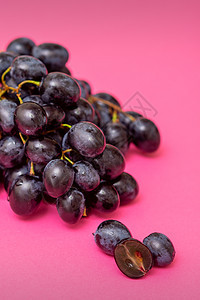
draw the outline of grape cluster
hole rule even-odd
[[[134,200],[138,193],[139,189],[137,182],[131,175],[125,172],[125,155],[131,143],[144,152],[152,152],[158,149],[160,142],[160,135],[156,126],[152,121],[133,111],[123,112],[119,102],[112,95],[105,93],[92,94],[91,88],[87,81],[72,77],[71,72],[66,66],[69,56],[68,51],[60,45],[52,43],[45,43],[38,45],[28,38],[19,38],[12,41],[8,46],[5,52],[0,52],[0,130],[1,134],[0,143],[0,167],[3,173],[5,190],[8,194],[8,199],[11,209],[18,215],[29,215],[35,212],[42,200],[47,203],[56,205],[59,216],[67,223],[75,224],[92,209],[107,213],[116,210],[119,206]]]
[[[97,228],[95,233],[93,233],[95,241],[98,247],[105,253],[109,255],[114,256],[116,264],[122,273],[129,277],[134,279],[139,278],[145,276],[152,266],[163,267],[170,265],[173,261],[175,256],[175,250],[173,245],[169,238],[165,235],[161,233],[155,232],[151,234],[143,239],[143,243],[133,238],[131,233],[127,227],[119,221],[115,220],[106,220],[101,223]]]

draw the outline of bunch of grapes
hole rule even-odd
[[[87,214],[88,210],[96,210],[107,213],[114,211],[121,205],[133,201],[137,195],[139,190],[136,180],[129,174],[125,172],[125,155],[131,143],[144,152],[152,152],[158,149],[160,142],[160,135],[156,126],[152,121],[133,111],[123,112],[119,102],[112,95],[105,93],[92,94],[90,85],[85,81],[72,77],[70,70],[66,66],[69,55],[67,50],[59,44],[45,43],[38,45],[28,38],[19,38],[10,43],[5,52],[0,52],[0,129],[1,133],[0,144],[0,166],[3,175],[5,189],[8,194],[8,199],[11,209],[18,215],[29,215],[35,212],[42,200],[47,203],[56,205],[59,216],[67,223],[74,224]]]

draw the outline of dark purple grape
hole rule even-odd
[[[70,167],[66,161],[59,159],[54,159],[56,160],[51,160],[46,166],[44,170],[43,177],[44,186],[45,186],[47,192],[50,196],[55,198],[59,197],[68,191],[71,187],[73,183],[74,177],[74,172],[72,168]]]
[[[11,187],[13,182],[21,175],[27,174],[29,171],[29,169],[26,163],[24,163],[24,164],[16,166],[17,167],[6,169],[4,175],[4,187],[7,193],[9,193]]]
[[[18,55],[31,55],[32,53],[32,49],[35,45],[35,44],[32,40],[28,38],[22,37],[23,38],[18,38],[12,41],[11,41],[7,47],[7,51],[13,52],[17,54]]]
[[[66,106],[70,106],[77,102],[80,97],[80,89],[78,83],[73,79],[69,76],[63,73],[57,72],[52,72],[47,75],[42,84],[41,87],[40,91],[42,99],[46,104],[50,104],[53,103],[56,105],[62,106],[62,107]]]
[[[73,224],[77,223],[81,218],[83,216],[85,205],[85,199],[83,193],[78,190],[74,188],[71,188],[67,193],[57,199],[57,208],[59,215],[65,223]]]
[[[74,79],[78,82],[81,92],[81,96],[82,98],[87,99],[89,95],[88,92],[88,91],[83,81],[79,80],[75,78]]]
[[[160,144],[160,135],[158,129],[154,123],[151,120],[143,118],[138,118],[138,119],[130,124],[129,129],[129,133],[132,138],[133,143],[140,149],[144,151],[145,152],[153,152],[157,150]]]
[[[68,67],[64,66],[61,70],[56,70],[56,73],[58,71],[66,74],[70,76],[71,76],[71,72]]]
[[[47,120],[47,116],[45,111],[39,104],[32,102],[25,102],[27,103],[23,103],[18,106],[15,112],[15,123],[18,128],[18,129],[22,134],[30,136],[35,136],[41,134],[46,128]]]
[[[98,93],[92,96],[99,98],[100,98],[104,100],[108,101],[113,104],[119,106],[117,107],[121,107],[120,103],[119,102],[116,98],[111,95],[107,93],[101,92],[102,93]],[[100,105],[105,108],[107,107],[108,109],[109,107],[108,105],[104,103],[99,101],[98,104],[99,105]]]
[[[12,61],[11,69],[10,73],[13,80],[18,84],[26,80],[41,81],[47,74],[47,70],[44,64],[39,60],[31,56],[23,55],[15,58],[13,62]]]
[[[24,146],[21,141],[20,139],[15,136],[7,136],[0,140],[0,167],[5,168],[12,168],[21,163],[22,163],[24,155]]]
[[[107,182],[103,181],[102,181],[98,187],[87,195],[91,207],[92,207],[102,212],[112,212],[116,210],[119,207],[120,203],[119,195],[117,191],[114,187],[114,186]]]
[[[136,279],[142,277],[147,274],[147,273],[152,267],[153,260],[152,255],[148,248],[143,244],[140,241],[130,238],[126,240],[124,240],[116,245],[114,252],[114,255],[116,263],[121,272],[127,276]]]
[[[120,222],[116,220],[106,220],[101,223],[94,234],[94,238],[96,243],[100,249],[104,252],[109,255],[114,255],[114,250],[117,244],[123,240],[131,237],[132,236],[130,232],[126,226]]]
[[[106,144],[105,151],[104,149],[103,153],[96,157],[91,161],[97,171],[98,171],[101,178],[107,180],[112,180],[116,178],[121,175],[125,168],[125,159],[123,155],[120,151],[119,149],[112,145]]]
[[[61,149],[57,142],[52,139],[46,137],[40,136],[42,137],[34,138],[28,138],[30,139],[26,142],[26,146],[25,149],[26,155],[33,163],[38,164],[46,164],[53,159],[54,159],[61,155]]]
[[[107,123],[103,130],[106,138],[106,142],[115,146],[116,147],[124,154],[128,151],[129,143],[129,139],[126,127],[121,123],[119,122],[111,122]]]
[[[93,190],[96,188],[97,188],[100,183],[100,178],[98,173],[90,163],[86,161],[77,161],[73,166],[75,176],[74,178],[74,182],[83,190],[88,192]]]
[[[65,113],[61,107],[53,105],[44,105],[43,108],[45,110],[47,117],[47,130],[49,129],[53,129],[59,127],[60,125],[63,121],[65,117]]]
[[[73,150],[67,153],[66,155],[74,162],[84,160],[84,157],[79,153],[75,150],[73,148]],[[64,151],[70,149],[71,149],[71,145],[69,144],[68,137],[69,131],[63,136],[62,145],[62,150]]]
[[[73,125],[79,122],[83,121],[87,121],[92,122],[94,118],[94,110],[90,103],[86,100],[82,98],[80,98],[76,103],[73,109],[66,111],[66,115],[65,120],[64,122],[68,124]]]
[[[29,215],[35,212],[42,199],[43,184],[36,176],[32,176],[28,174],[27,174],[19,176],[16,180],[15,183],[12,187],[8,198],[11,208],[16,214],[23,216]]]
[[[143,243],[148,247],[151,252],[153,256],[154,266],[164,267],[168,265],[171,264],[174,259],[175,255],[175,250],[173,245],[169,238],[163,234],[161,233],[155,232],[144,238]]]
[[[63,137],[65,133],[66,132],[62,129],[58,129],[60,128],[57,129],[46,133],[45,136],[52,139],[58,143],[60,147],[62,147],[62,143]]]
[[[51,197],[44,189],[43,194],[43,199],[44,203],[52,205],[56,205],[56,202],[57,198],[55,198]]]
[[[84,80],[80,80],[83,84],[84,82],[85,87],[87,91],[87,94],[90,95],[91,95],[91,88],[90,84],[86,81]]]
[[[14,113],[17,107],[17,104],[14,102],[13,101],[4,99],[0,101],[0,128],[1,128],[3,132],[10,134],[14,133],[15,129],[14,117]]]
[[[120,205],[129,203],[135,199],[138,194],[139,190],[139,188],[138,184],[134,178],[129,174],[125,172],[124,171],[121,175],[111,182],[116,189],[120,197]]]
[[[101,153],[102,153],[105,148],[106,143],[105,142],[105,137],[102,131],[95,124],[88,122],[81,122],[72,126],[69,131],[68,140],[70,145],[82,155],[86,157],[95,157]]]
[[[42,105],[44,104],[40,96],[38,95],[29,95],[23,98],[23,103],[29,102],[33,102],[40,105],[40,106],[44,106]]]
[[[99,113],[98,110],[94,110],[94,117],[92,122],[99,127],[100,127],[100,120],[101,118]]]
[[[0,52],[0,81],[1,83],[1,78],[3,74],[11,65],[16,56],[15,54],[7,52]]]
[[[127,127],[127,130],[129,130],[129,125],[133,122],[130,117],[125,114],[121,112],[118,113],[119,121]],[[125,113],[129,114],[131,116],[136,119],[144,116],[142,116],[142,115],[136,112],[132,111],[126,111]]]
[[[69,55],[68,51],[62,46],[54,43],[44,43],[34,47],[32,51],[32,55],[42,61],[46,66],[49,72],[52,72],[60,70],[63,68],[64,68],[66,62],[68,61]]]

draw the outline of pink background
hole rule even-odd
[[[32,2],[7,0],[3,3],[1,8],[1,27],[0,48],[4,49],[10,40],[20,36],[31,37],[36,43],[49,42],[56,42],[66,46],[70,53],[69,67],[77,78],[88,80],[92,85],[94,92],[105,91],[111,93],[120,99],[121,103],[125,103],[138,91],[158,111],[155,116],[153,110],[145,112],[159,127],[163,141],[158,152],[153,155],[143,155],[132,147],[127,156],[126,170],[136,178],[140,187],[140,195],[134,203],[120,208],[116,213],[105,215],[92,215],[73,227],[66,225],[58,216],[55,208],[42,205],[36,215],[26,220],[18,217],[12,212],[6,199],[6,194],[2,191],[0,197],[0,299],[95,299],[200,299],[199,275],[200,261],[200,240],[199,236],[200,224],[199,174],[200,164],[199,122],[200,102],[200,37],[199,1],[86,1],[37,1]],[[162,232],[172,240],[176,249],[176,258],[172,265],[164,269],[154,268],[142,280],[132,280],[126,277],[118,270],[113,258],[102,253],[95,245],[92,234],[103,220],[111,218],[119,220],[128,226],[134,237],[140,240],[154,231]],[[137,104],[137,97],[133,97],[126,106],[133,109]]]

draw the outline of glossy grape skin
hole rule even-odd
[[[75,78],[74,79],[78,82],[81,92],[81,96],[82,98],[87,99],[89,95],[88,92],[88,91],[83,81],[79,80]]]
[[[15,111],[17,107],[17,104],[13,101],[4,99],[0,101],[0,128],[1,128],[3,132],[10,134],[14,133],[15,129],[14,114]]]
[[[23,103],[29,102],[33,102],[39,104],[40,106],[44,106],[42,105],[44,104],[40,96],[38,95],[29,95],[23,98]]]
[[[73,148],[73,150],[67,153],[66,155],[74,162],[80,161],[85,159],[84,158],[84,157],[79,153],[75,150]],[[68,133],[67,131],[63,137],[62,142],[62,150],[64,151],[68,149],[71,149],[71,144],[70,146],[68,138],[69,134],[69,130]]]
[[[114,256],[114,250],[117,244],[123,240],[131,237],[132,236],[130,232],[126,226],[120,222],[116,220],[108,220],[104,221],[98,226],[96,231],[94,235],[95,242],[100,249],[106,254]]]
[[[21,163],[23,159],[24,155],[24,146],[19,138],[15,136],[7,136],[0,140],[0,167],[5,168],[12,168]]]
[[[140,149],[144,151],[145,152],[149,152],[149,153],[153,152],[157,150],[160,144],[160,135],[158,129],[154,123],[151,120],[143,118],[138,118],[138,119],[130,124],[129,129],[129,133],[132,138],[133,143]]]
[[[130,117],[123,113],[120,112],[118,113],[119,121],[127,127],[127,130],[129,130],[129,125],[133,122]],[[126,111],[125,113],[129,114],[131,116],[136,119],[144,116],[142,116],[142,115],[134,111]]]
[[[92,122],[94,118],[94,110],[90,103],[86,100],[82,98],[80,98],[76,103],[73,109],[66,111],[65,123],[72,125],[82,121],[87,121]]]
[[[53,72],[48,74],[42,83],[40,90],[40,93],[43,101],[47,104],[53,103],[62,107],[69,106],[73,105],[76,101],[77,102],[80,97],[80,88],[77,82],[69,76],[63,73],[59,72]]]
[[[54,159],[56,160],[51,160],[46,166],[43,173],[43,180],[45,188],[47,192],[51,197],[56,198],[61,196],[67,192],[71,187],[73,183],[74,177],[74,170],[70,167],[66,161],[59,159]]]
[[[129,143],[129,139],[127,131],[127,129],[122,123],[118,122],[108,122],[104,129],[104,133],[106,138],[106,142],[115,146],[116,147],[124,154],[128,151]]]
[[[27,174],[29,171],[28,167],[26,163],[24,163],[24,164],[16,166],[17,167],[6,169],[4,175],[4,187],[7,193],[9,193],[11,187],[13,182],[21,175]]]
[[[11,41],[7,47],[7,51],[13,52],[17,54],[18,55],[31,55],[32,53],[32,49],[35,45],[35,44],[32,40],[28,38],[22,37],[23,38],[18,38],[12,41]]]
[[[23,103],[18,106],[15,112],[15,123],[18,128],[18,129],[22,134],[30,136],[35,136],[40,134],[46,129],[47,121],[47,116],[45,111],[39,104],[32,102],[25,102],[27,103]]]
[[[8,52],[0,52],[0,81],[1,83],[1,78],[3,74],[11,65],[16,56],[15,54]]]
[[[86,161],[77,161],[73,166],[75,176],[74,178],[74,182],[83,190],[88,192],[93,190],[98,187],[98,186],[100,183],[100,178],[98,173],[90,163]]]
[[[106,144],[105,151],[104,149],[103,153],[98,156],[91,161],[95,168],[98,172],[101,178],[107,180],[112,180],[116,178],[121,175],[125,168],[125,159],[123,155],[120,151],[119,149],[112,145]]]
[[[154,265],[160,267],[164,267],[170,264],[171,264],[174,259],[175,255],[175,250],[173,245],[169,238],[163,234],[161,233],[155,232],[144,238],[143,243],[148,247],[151,252],[153,256]]]
[[[64,66],[61,70],[54,70],[57,72],[61,72],[66,74],[70,76],[72,75],[71,72],[68,67]]]
[[[118,107],[122,107],[121,106],[118,100],[110,94],[102,92],[98,93],[92,96],[103,99],[110,102],[111,103],[118,106]],[[107,108],[105,107],[109,108],[107,104],[103,104],[105,103],[99,101],[98,104],[105,108]]]
[[[26,55],[22,55],[15,58],[13,62],[12,61],[11,69],[10,73],[12,78],[15,82],[17,85],[23,81],[27,80],[40,81],[47,75],[47,70],[44,64],[39,60],[38,59],[31,56]]]
[[[63,109],[61,107],[53,105],[44,105],[43,108],[45,110],[47,117],[47,130],[49,129],[53,129],[59,127],[62,122],[63,122],[65,117],[65,113]]]
[[[44,203],[52,205],[56,205],[56,202],[57,198],[55,198],[51,197],[44,189],[43,194],[43,199]]]
[[[46,134],[45,136],[52,139],[58,143],[60,147],[62,147],[62,143],[63,137],[65,133],[65,131],[64,130],[60,128],[60,129],[58,128],[57,130],[51,131],[47,133]]]
[[[92,93],[90,84],[86,81],[85,80],[81,80],[81,82],[83,82],[87,91],[87,94],[90,95],[92,94],[90,93]]]
[[[58,213],[62,220],[66,222],[66,223],[73,224],[77,223],[81,218],[83,216],[85,205],[85,199],[83,193],[78,190],[74,188],[71,188],[67,193],[57,199],[57,205],[56,203]]]
[[[62,46],[58,44],[52,43],[44,43],[37,46],[35,46],[32,50],[32,55],[37,58],[41,60],[46,66],[49,72],[53,72],[61,69],[64,68],[66,62],[68,61],[69,55],[68,51]]]
[[[131,202],[135,199],[139,192],[139,188],[138,184],[134,178],[129,174],[125,172],[124,171],[121,175],[111,182],[116,189],[120,197],[120,205],[127,204]]]
[[[86,157],[95,157],[102,153],[105,148],[106,143],[105,142],[105,137],[102,131],[95,124],[88,122],[81,122],[72,126],[69,131],[68,140],[70,145],[82,155]]]
[[[42,199],[43,184],[36,176],[32,176],[28,174],[27,174],[19,176],[16,180],[15,183],[12,187],[9,194],[8,200],[10,204],[11,208],[14,212],[15,213],[22,216],[26,216],[31,214],[35,212],[35,211],[39,205]]]
[[[120,200],[119,195],[117,191],[114,187],[114,186],[107,182],[103,181],[102,181],[98,187],[94,190],[92,192],[88,193],[88,199],[91,206],[93,208],[101,212],[109,213],[114,211],[117,210],[120,204]]]
[[[53,159],[54,159],[61,155],[61,149],[57,142],[54,140],[46,137],[40,136],[42,137],[28,138],[30,139],[26,142],[25,149],[26,156],[34,163],[39,164],[46,164]]]

